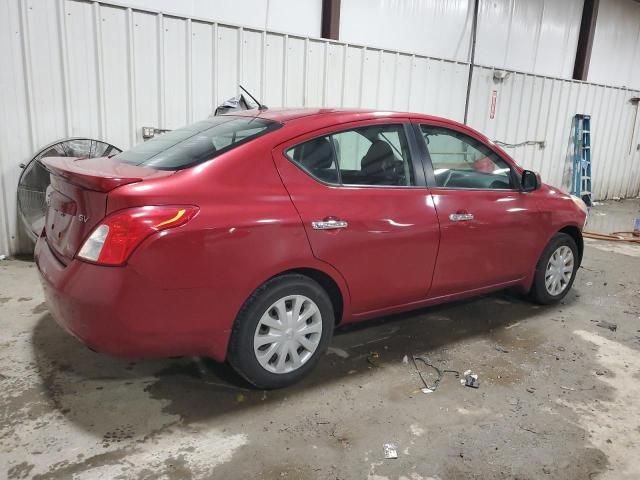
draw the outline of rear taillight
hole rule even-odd
[[[194,206],[146,206],[122,210],[107,217],[96,227],[85,241],[77,254],[77,258],[97,264],[114,266],[124,264],[137,246],[146,238],[156,232],[177,227],[183,225],[196,215],[198,208]]]

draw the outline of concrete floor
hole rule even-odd
[[[590,241],[573,290],[560,306],[542,308],[502,293],[376,321],[337,332],[330,352],[310,378],[293,388],[272,392],[249,390],[223,366],[195,359],[127,361],[91,352],[55,325],[44,304],[32,262],[9,259],[0,263],[0,478],[219,479],[427,479],[640,478],[640,246]],[[475,371],[481,382],[479,389],[463,387],[452,374],[446,374],[435,394],[423,394],[412,363],[402,363],[404,355],[424,354],[442,368]],[[591,219],[607,218],[606,229],[629,229],[633,216],[640,216],[639,200],[596,206]],[[383,443],[396,443],[398,459],[383,459]],[[600,319],[618,324],[615,332],[598,326]]]

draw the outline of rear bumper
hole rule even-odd
[[[211,291],[201,288],[173,289],[159,288],[130,266],[120,267],[105,267],[74,260],[65,266],[53,254],[45,239],[41,237],[36,244],[35,257],[48,307],[56,322],[90,348],[97,351],[125,357],[160,357],[186,355],[198,355],[209,356],[220,361],[224,360],[229,336],[229,330],[215,326],[221,324],[212,317],[215,307],[212,303]]]

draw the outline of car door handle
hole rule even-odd
[[[454,213],[449,215],[449,219],[454,222],[467,221],[473,220],[474,219],[474,215],[470,213]]]
[[[328,220],[316,221],[311,222],[312,228],[316,230],[324,230],[343,229],[348,227],[348,222],[342,220],[332,219],[326,219]]]

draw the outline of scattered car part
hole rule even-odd
[[[384,445],[383,443],[384,458],[387,459],[396,459],[398,458],[397,447],[395,444],[391,443],[385,443]]]
[[[460,380],[463,385],[469,387],[475,388],[478,389],[480,384],[478,380],[478,375],[473,373],[471,370],[466,370],[463,375],[464,375],[464,378]]]
[[[414,367],[425,387],[420,390],[424,393],[431,393],[435,392],[441,381],[445,373],[450,373],[454,374],[457,379],[460,375],[459,371],[447,369],[441,369],[432,363],[428,358],[420,356],[412,356]],[[417,364],[417,360],[421,362],[425,365],[433,369],[436,373],[437,377],[433,385],[429,385],[424,376],[423,377],[423,373]]]

